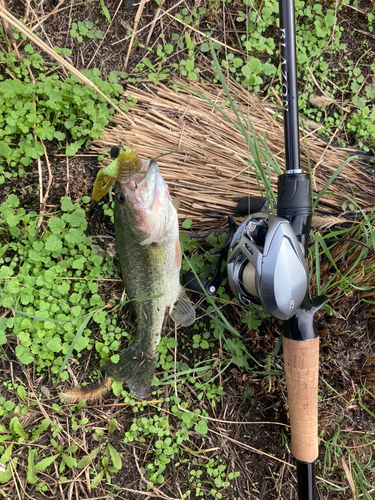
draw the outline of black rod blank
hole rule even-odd
[[[316,469],[315,462],[303,462],[297,461],[297,471],[298,493],[298,498],[305,500],[316,500],[316,490],[315,486],[316,480]]]
[[[300,170],[300,164],[299,129],[298,109],[297,78],[295,30],[294,13],[294,0],[279,0],[280,22],[280,38],[281,60],[282,86],[284,110],[285,161],[286,161],[286,170]]]

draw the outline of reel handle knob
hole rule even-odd
[[[237,205],[236,209],[236,213],[241,216],[249,215],[260,212],[267,213],[267,209],[268,201],[267,197],[247,196],[240,199]]]

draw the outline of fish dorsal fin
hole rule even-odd
[[[180,205],[181,199],[180,197],[176,197],[176,198],[172,200],[172,204],[176,210],[178,212]]]
[[[192,303],[182,287],[181,288],[177,300],[172,309],[170,313],[170,317],[172,318],[175,323],[179,323],[183,326],[189,326],[194,323],[196,315],[195,310]]]

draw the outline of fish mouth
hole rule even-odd
[[[139,172],[135,174],[130,178],[118,181],[125,196],[128,204],[135,206],[141,204],[144,209],[151,209],[160,189],[163,186],[164,182],[161,176],[157,162],[154,160],[151,160],[144,163],[146,163]]]
[[[177,219],[175,211],[172,205],[168,187],[161,175],[156,160],[151,160],[146,162],[145,166],[146,170],[142,177],[142,172],[126,180],[118,181],[116,185],[115,212],[115,223],[116,221],[116,213],[119,221],[121,219],[133,234],[134,238],[142,245],[159,244],[167,232],[175,227],[174,223]]]

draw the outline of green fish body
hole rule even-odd
[[[195,321],[195,309],[180,284],[179,276],[181,264],[181,254],[177,213],[169,194],[168,187],[161,176],[156,161],[150,160],[146,174],[140,173],[143,178],[138,184],[135,178],[117,181],[115,187],[115,198],[114,217],[117,249],[125,291],[128,299],[142,298],[132,303],[136,313],[138,329],[136,338],[133,344],[122,352],[118,363],[107,363],[103,368],[107,375],[116,380],[125,381],[131,392],[138,398],[144,398],[149,394],[158,356],[158,348],[166,315],[169,314],[175,322],[187,327]],[[145,301],[146,297],[156,297]]]

